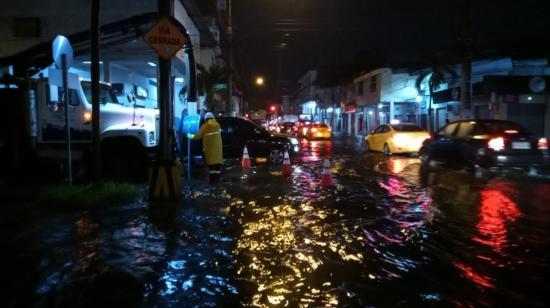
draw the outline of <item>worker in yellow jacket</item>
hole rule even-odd
[[[187,136],[195,140],[202,139],[203,150],[206,162],[209,168],[209,179],[211,183],[218,181],[221,173],[221,169],[223,160],[221,131],[219,123],[215,119],[213,113],[207,112],[204,117],[206,122],[201,126],[197,135],[191,135]]]

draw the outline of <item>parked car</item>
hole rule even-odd
[[[292,122],[285,122],[279,125],[279,132],[283,134],[292,135],[293,135],[294,131],[294,123]]]
[[[311,124],[311,122],[309,121],[303,121],[301,120],[297,122],[296,121],[294,131],[295,129],[295,136],[298,137],[305,137],[308,129]]]
[[[224,159],[229,158],[242,158],[244,146],[246,145],[249,155],[252,159],[261,158],[266,158],[271,164],[282,164],[284,156],[284,151],[288,150],[290,156],[295,156],[300,154],[300,149],[298,140],[291,136],[274,133],[269,132],[254,122],[244,118],[219,116],[216,119],[220,125],[221,131]],[[202,151],[201,140],[192,142],[191,152],[193,156],[197,157],[202,155]],[[187,148],[183,147],[184,156]]]
[[[494,120],[463,120],[449,123],[436,132],[433,137],[425,142],[420,151],[420,159],[424,165],[432,165],[432,162],[453,166],[464,166],[470,169],[481,167],[498,169],[512,167],[519,167],[523,168],[536,167],[548,164],[548,140],[543,137],[536,137],[518,124],[510,121]]]
[[[330,139],[332,134],[331,130],[328,126],[328,125],[321,123],[315,123],[308,126],[306,131],[305,136],[308,139]]]
[[[286,135],[271,133],[249,120],[243,118],[231,117],[218,117],[217,120],[220,123],[224,155],[225,158],[241,158],[245,144],[252,158],[267,158],[272,164],[279,164],[283,162],[284,151],[288,150],[290,156],[294,156],[299,155],[300,151],[299,143],[296,138]]]
[[[365,141],[366,151],[379,151],[389,155],[393,153],[413,153],[418,152],[421,147],[423,142],[430,137],[430,134],[422,128],[415,124],[405,123],[400,124],[386,124],[380,126],[366,136]]]

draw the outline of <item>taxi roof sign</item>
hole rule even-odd
[[[144,36],[145,42],[161,57],[166,60],[170,60],[188,41],[188,37],[185,33],[185,28],[174,19],[172,18],[161,18]]]

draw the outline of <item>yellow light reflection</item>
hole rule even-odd
[[[312,305],[331,306],[337,306],[339,301],[332,290],[334,286],[329,282],[324,282],[321,286],[313,274],[322,267],[328,248],[339,256],[343,262],[363,262],[363,254],[351,251],[347,244],[354,240],[351,230],[327,230],[327,225],[324,221],[328,216],[334,213],[307,203],[291,205],[287,204],[280,204],[269,208],[252,205],[241,202],[232,202],[231,207],[237,207],[237,211],[249,211],[255,214],[257,218],[243,224],[243,230],[237,241],[234,253],[237,257],[242,256],[248,260],[248,265],[238,270],[239,278],[255,284],[257,293],[252,295],[251,302],[244,304],[258,307],[273,306],[308,306]]]

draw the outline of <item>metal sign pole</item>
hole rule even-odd
[[[65,112],[65,119],[66,141],[66,154],[67,162],[66,160],[67,168],[67,177],[69,185],[72,186],[72,172],[71,137],[70,132],[69,109],[69,105],[70,97],[69,99],[68,78],[68,72],[66,55],[62,53],[61,57],[62,63],[62,74],[64,94]]]
[[[187,174],[189,186],[191,187],[191,141],[188,137],[187,140],[187,152],[188,156],[187,165]]]

